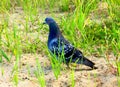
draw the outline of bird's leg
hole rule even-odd
[[[94,65],[92,69],[97,69],[99,68],[95,66]]]
[[[69,63],[66,63],[67,67],[67,69],[70,69]]]

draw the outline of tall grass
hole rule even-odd
[[[1,0],[0,7],[0,13],[3,12],[9,11],[11,7],[11,1],[9,0],[3,0],[2,2]]]
[[[70,38],[75,46],[79,47],[79,46],[83,48],[88,48],[89,44],[89,42],[90,42],[94,41],[88,37],[87,36],[87,30],[85,30],[86,25],[85,20],[87,20],[89,15],[91,14],[89,13],[93,11],[92,10],[96,9],[98,2],[96,0],[88,1],[90,0],[86,1],[82,0],[81,1],[79,0],[75,0],[74,3],[74,4],[76,7],[75,11],[72,13],[72,16],[68,16],[67,18],[63,18],[62,24],[63,28],[64,29],[66,34],[70,34],[68,38],[70,37]],[[73,37],[72,39],[71,37],[72,35]],[[89,41],[91,40],[92,40],[93,41]]]
[[[20,35],[18,31],[18,29],[14,24],[13,27],[13,35],[12,39],[14,43],[13,44],[12,50],[11,48],[13,54],[14,54],[16,60],[12,71],[13,76],[13,80],[16,86],[18,84],[19,78],[18,76],[19,72],[19,63],[22,51],[21,48],[21,39]],[[12,43],[11,42],[11,44],[12,44]]]
[[[75,86],[75,73],[74,75],[75,71],[73,70],[71,70],[70,78],[71,82],[70,80],[71,85],[70,83],[71,87],[73,87]]]
[[[58,78],[59,77],[61,73],[61,69],[65,70],[64,69],[62,66],[63,61],[65,64],[65,60],[64,53],[63,51],[62,54],[58,54],[58,56],[56,56],[55,52],[54,54],[50,52],[48,52],[52,55],[48,55],[51,57],[49,59],[51,63],[52,68],[54,75],[56,78],[57,80]]]
[[[120,66],[119,57],[120,53],[119,55],[120,49],[120,35],[119,37],[120,31],[120,24],[119,26],[120,18],[120,14],[118,10],[120,9],[119,5],[120,7],[120,2],[117,0],[116,1],[112,0],[106,0],[107,4],[108,2],[109,10],[108,8],[110,16],[112,20],[111,27],[112,28],[111,31],[112,31],[110,37],[111,35],[111,41],[109,42],[113,43],[111,45],[112,53],[113,51],[115,58],[116,56],[116,62],[115,60],[116,64],[118,73],[118,84],[120,87],[120,78],[119,80],[120,72]]]
[[[41,86],[41,87],[45,87],[46,85],[45,79],[44,72],[39,62],[38,57],[36,60],[37,68],[35,72],[34,71],[36,78],[37,78],[39,83]]]
[[[70,1],[71,0],[61,0],[60,3],[60,8],[59,9],[64,12],[65,11],[69,11],[70,7],[69,9]]]

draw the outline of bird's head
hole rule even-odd
[[[46,17],[48,18],[45,18],[45,20],[43,24],[48,24],[49,25],[51,23],[55,23],[54,19],[50,17]]]

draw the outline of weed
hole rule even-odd
[[[71,87],[74,87],[75,85],[75,76],[74,72],[75,72],[73,68],[71,71],[70,78],[71,82],[69,83],[71,83]]]
[[[36,66],[36,71],[34,73],[36,77],[37,78],[39,83],[41,86],[41,87],[45,87],[46,85],[45,79],[44,72],[39,62],[38,57],[36,60],[37,68]]]

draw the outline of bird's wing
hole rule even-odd
[[[54,39],[51,43],[51,45],[50,50],[57,55],[64,53],[64,55],[66,58],[72,55],[73,54],[74,48],[69,42],[62,38],[58,38],[60,39]]]

